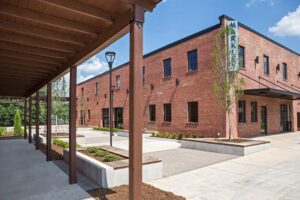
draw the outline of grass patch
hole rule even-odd
[[[93,130],[108,131],[106,132],[110,131],[110,128],[105,127],[101,127],[95,126],[94,125]],[[115,128],[111,129],[114,131],[112,132],[118,132],[122,130],[122,129]]]
[[[69,142],[64,141],[59,139],[54,139],[53,141],[53,145],[54,144],[60,147],[65,148],[69,148]],[[82,147],[78,144],[76,144],[77,147]]]
[[[109,162],[116,161],[124,159],[122,156],[116,155],[105,150],[101,149],[97,147],[89,147],[84,150],[80,151],[83,153],[91,157],[96,159],[97,160],[104,162]]]

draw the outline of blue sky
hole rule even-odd
[[[300,53],[300,0],[163,0],[152,13],[147,13],[144,28],[144,53],[147,53],[191,34],[219,23],[218,17],[224,14],[229,16],[241,22],[259,32]],[[78,83],[108,70],[104,55],[105,51],[110,50],[115,51],[117,54],[114,66],[117,66],[129,60],[129,37],[128,34],[83,64],[78,69]]]

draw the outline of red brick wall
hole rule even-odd
[[[172,47],[156,53],[144,59],[144,64],[146,71],[146,79],[144,87],[144,119],[141,119],[141,123],[144,123],[144,127],[150,130],[157,130],[163,132],[180,132],[213,137],[219,132],[224,136],[226,133],[226,114],[221,109],[212,93],[212,85],[214,78],[211,62],[211,52],[217,30],[215,30],[184,42]],[[283,90],[282,89],[259,78],[261,76],[277,85],[277,80],[289,85],[294,84],[300,88],[299,80],[297,76],[300,70],[300,57],[273,43],[241,27],[239,28],[240,44],[245,47],[246,63],[246,68],[241,70],[241,73],[245,74],[270,87]],[[292,111],[293,128],[296,129],[296,113],[300,111],[300,104],[292,101],[253,96],[244,96],[243,99],[246,100],[247,112],[247,123],[238,123],[235,112],[233,121],[240,137],[260,135],[260,106],[265,105],[268,107],[268,121],[269,133],[274,133],[279,132],[280,103],[293,104]],[[108,90],[109,78],[108,73],[79,85],[77,91],[78,97],[83,86],[85,95],[89,100],[87,106],[91,113],[91,119],[86,121],[86,125],[101,125],[101,108],[109,108],[109,95]],[[128,64],[126,66],[113,71],[113,85],[115,85],[115,79],[116,75],[121,75],[121,89],[114,92],[114,107],[124,107],[124,128],[128,130],[128,109],[129,97],[127,93],[128,85]],[[198,71],[190,73],[187,72],[187,52],[194,49],[198,49]],[[198,101],[198,123],[187,123],[187,103],[190,101]],[[163,103],[172,103],[172,123],[163,123]],[[258,123],[250,123],[250,101],[258,101]],[[172,76],[169,78],[163,78],[163,60],[172,57]],[[288,81],[282,81],[282,70],[276,75],[275,67],[280,63],[281,69],[283,62],[288,64]],[[148,104],[156,104],[156,122],[148,122]],[[270,63],[270,76],[263,75],[263,55],[269,55]],[[257,88],[264,88],[265,86],[245,78],[246,82],[246,89]],[[98,96],[95,96],[95,85],[98,81],[100,90]],[[259,64],[254,65],[255,56],[259,56]],[[79,124],[79,103],[77,103],[77,119]],[[175,86],[176,79],[179,79],[179,85]],[[151,83],[155,87],[151,91]],[[287,86],[282,87],[290,90]],[[107,97],[104,98],[105,93]]]

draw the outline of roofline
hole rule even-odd
[[[276,41],[272,39],[261,33],[260,33],[253,29],[240,22],[238,22],[238,25],[243,28],[244,28],[249,31],[269,41],[289,51],[292,53],[297,54],[295,55],[300,56],[300,53],[297,52],[291,49]],[[224,18],[228,20],[236,20],[226,15],[223,15],[219,17],[220,21]]]
[[[155,54],[180,44],[194,38],[205,34],[217,29],[221,27],[221,25],[223,18],[227,19],[228,20],[234,20],[234,19],[226,15],[222,15],[219,17],[220,23],[200,31],[188,36],[171,43],[148,53],[143,56],[144,59]],[[238,25],[243,28],[277,45],[297,55],[298,56],[300,56],[300,53],[297,52],[285,46],[266,36],[261,33],[260,33],[238,21]],[[78,86],[86,83],[90,81],[105,75],[109,73],[109,71],[106,71],[96,76],[86,80],[76,85]],[[122,68],[129,64],[129,62],[126,62],[112,69],[112,71],[114,71]]]
[[[215,25],[200,31],[188,36],[171,43],[162,47],[152,51],[148,53],[143,56],[144,59],[153,55],[160,52],[173,47],[189,40],[205,34],[217,29],[221,27],[221,25],[220,23]],[[105,75],[106,74],[110,72],[108,71],[106,71],[96,76],[82,82],[76,85],[78,86],[95,79]],[[112,71],[122,68],[129,64],[129,62],[126,62],[112,69]]]

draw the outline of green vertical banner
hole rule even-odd
[[[236,21],[227,21],[227,25],[226,23],[227,28],[228,32],[227,30],[228,53],[228,64],[229,70],[230,72],[234,72],[239,70],[239,57],[238,59],[239,52],[239,48],[238,29],[238,22]]]

